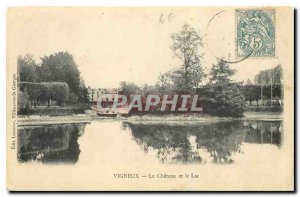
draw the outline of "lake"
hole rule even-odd
[[[183,165],[231,164],[247,162],[252,157],[259,162],[270,162],[267,156],[271,151],[273,156],[280,153],[281,149],[283,132],[283,122],[279,120],[270,121],[254,120],[237,120],[205,122],[194,122],[190,121],[178,122],[173,121],[163,122],[132,121],[130,122],[118,120],[97,120],[86,123],[50,124],[23,126],[18,127],[18,159],[20,163],[28,164],[32,163],[87,166],[92,163],[96,163],[108,165],[114,165],[121,162],[124,165],[133,165],[134,163],[147,164],[152,163],[156,165]]]

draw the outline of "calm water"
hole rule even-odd
[[[111,161],[134,162],[134,159],[147,162],[151,161],[163,164],[182,164],[233,163],[244,159],[249,148],[257,150],[257,154],[266,155],[270,150],[279,152],[282,141],[283,127],[282,121],[244,121],[230,121],[207,123],[186,123],[182,124],[166,123],[137,123],[117,121],[93,121],[89,123],[58,124],[31,126],[23,126],[18,128],[18,159],[21,163],[32,162],[37,162],[59,164],[78,164],[86,162],[96,162],[97,159],[108,163]],[[127,155],[129,151],[133,156]]]

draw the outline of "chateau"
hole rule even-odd
[[[118,89],[116,88],[91,88],[89,85],[88,89],[88,93],[89,101],[92,102],[96,102],[100,95],[104,102],[105,101],[113,101],[113,99],[117,94],[118,96]]]

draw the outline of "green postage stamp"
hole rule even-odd
[[[244,10],[236,10],[235,15],[236,13],[236,27],[237,57],[275,57],[275,10],[271,9],[266,9],[262,10],[256,9],[246,9]]]

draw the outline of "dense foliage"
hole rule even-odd
[[[200,94],[202,95],[202,100],[203,112],[209,114],[219,116],[241,117],[242,116],[245,109],[245,101],[244,96],[242,92],[242,88],[241,84],[237,83],[218,83],[214,84],[209,84],[200,90]]]
[[[21,82],[19,83],[20,87],[20,90],[26,94],[28,95],[28,99],[34,103],[35,106],[37,100],[46,101],[47,101],[49,107],[50,101],[51,100],[56,100],[59,106],[60,105],[64,105],[64,104],[68,99],[69,91],[69,87],[67,83],[63,82],[43,82],[39,83],[27,82]]]
[[[37,83],[46,82],[63,82],[67,84],[69,88],[69,91],[72,95],[73,100],[80,102],[87,102],[88,100],[87,89],[84,82],[80,77],[80,72],[76,63],[73,57],[70,53],[66,52],[60,52],[47,56],[41,57],[41,64],[37,64],[32,55],[25,55],[24,57],[20,56],[18,59],[18,64],[19,82],[33,82]]]
[[[207,84],[204,87],[199,89],[199,93],[202,97],[202,101],[203,109],[204,113],[207,113],[213,115],[222,116],[241,117],[245,109],[245,101],[244,96],[242,90],[242,84],[238,83],[232,81],[231,78],[236,71],[230,68],[229,64],[225,63],[224,61],[220,60],[218,63],[213,65],[211,69],[209,77],[211,82]]]

